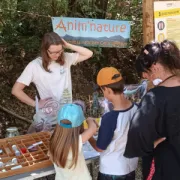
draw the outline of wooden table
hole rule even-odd
[[[3,180],[33,180],[39,178],[45,177],[56,173],[55,172],[54,166],[49,166],[51,167],[41,169],[27,173],[17,175],[8,177],[6,178],[0,178]],[[90,164],[90,173],[93,179],[93,173],[94,161],[99,158],[99,156],[95,156],[95,157],[88,159],[86,159],[86,163],[87,165]]]
[[[15,176],[10,176],[6,178],[2,178],[0,179],[7,180],[32,180],[43,177],[46,177],[50,175],[55,174],[55,171],[54,166],[49,166],[51,167],[44,168],[34,171],[22,174],[14,175]],[[90,173],[93,179],[93,173],[94,161],[98,159],[100,154],[93,149],[89,142],[85,142],[87,143],[83,144],[83,152],[86,162],[87,165],[90,165]]]

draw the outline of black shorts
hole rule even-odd
[[[132,172],[126,175],[122,175],[118,176],[120,175],[116,176],[118,175],[113,175],[103,174],[99,172],[98,175],[98,179],[96,180],[135,180],[135,171]]]

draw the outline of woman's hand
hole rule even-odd
[[[167,139],[164,137],[165,138],[160,138],[155,141],[154,142],[154,148],[158,147],[156,146]]]
[[[70,43],[69,43],[62,38],[61,38],[63,42],[63,47],[65,48],[69,48]]]
[[[41,109],[46,108],[47,103],[49,100],[53,100],[52,97],[48,97],[50,98],[40,99],[38,103],[38,108]]]
[[[71,50],[76,52],[80,54],[79,55],[77,62],[81,62],[90,58],[93,54],[94,53],[90,50],[84,47],[79,46],[71,44],[66,41],[62,38],[61,38],[63,42],[63,47],[66,48],[71,49]]]

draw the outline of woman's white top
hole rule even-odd
[[[72,89],[71,72],[70,67],[71,69],[71,65],[76,65],[78,61],[79,54],[77,53],[64,53],[64,56],[65,64],[62,66],[54,61],[52,61],[48,67],[51,72],[50,73],[44,70],[43,66],[42,65],[42,59],[43,58],[39,57],[29,63],[24,70],[20,76],[16,81],[26,85],[28,87],[31,82],[33,82],[37,88],[38,91],[41,99],[43,99],[51,97],[56,100],[60,102],[61,105],[68,103],[72,103]]]

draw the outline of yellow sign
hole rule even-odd
[[[176,8],[176,9],[165,10],[157,11],[154,12],[154,17],[157,18],[162,18],[171,16],[175,16],[180,15],[180,8]]]
[[[180,1],[157,1],[155,2],[154,3],[154,18],[155,36],[155,40],[159,42],[161,42],[166,39],[171,40],[176,42],[179,48],[180,48]]]

